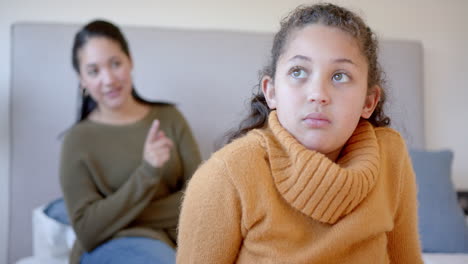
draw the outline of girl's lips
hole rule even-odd
[[[323,128],[327,127],[331,123],[327,116],[321,113],[309,113],[303,120],[303,121],[307,127],[312,128]]]

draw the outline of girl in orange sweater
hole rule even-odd
[[[387,127],[391,120],[383,113],[384,95],[382,71],[377,60],[377,39],[360,17],[346,9],[330,4],[319,4],[298,8],[282,21],[280,30],[275,36],[272,51],[271,64],[264,69],[257,93],[251,101],[251,113],[231,138],[232,142],[217,152],[197,170],[189,184],[183,203],[179,226],[177,263],[258,263],[422,263],[417,228],[416,187],[414,174],[404,141],[398,133]]]

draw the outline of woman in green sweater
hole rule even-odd
[[[180,112],[171,104],[149,102],[141,98],[134,89],[131,75],[133,64],[127,42],[119,29],[113,24],[103,21],[93,21],[85,26],[76,34],[72,52],[73,66],[79,78],[82,91],[82,106],[78,122],[66,133],[62,149],[60,171],[61,185],[70,220],[77,236],[69,263],[174,263],[176,240],[176,231],[183,187],[200,163],[199,150],[186,121]]]

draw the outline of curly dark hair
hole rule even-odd
[[[348,9],[328,3],[305,6],[299,6],[281,21],[279,30],[274,37],[271,53],[270,63],[260,72],[259,83],[256,87],[256,91],[253,95],[250,101],[250,113],[240,124],[238,129],[228,135],[228,142],[229,142],[244,135],[252,129],[263,127],[267,121],[268,116],[271,111],[261,90],[261,81],[266,75],[274,79],[278,60],[281,55],[285,52],[286,45],[292,33],[305,27],[312,24],[319,24],[338,28],[348,33],[356,39],[364,56],[366,57],[369,66],[368,73],[368,89],[376,85],[381,87],[381,97],[373,113],[368,121],[376,127],[387,126],[390,124],[390,118],[385,115],[383,107],[386,100],[384,73],[378,61],[378,41],[376,36],[372,31],[365,23],[362,18]]]

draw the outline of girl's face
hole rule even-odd
[[[119,109],[131,100],[132,82],[131,74],[132,68],[132,63],[130,59],[122,50],[118,43],[105,37],[91,37],[88,41],[81,49],[78,54],[80,71],[80,81],[82,86],[89,91],[90,95],[97,103],[99,107],[111,111]]]
[[[367,78],[368,70],[367,60],[361,52],[357,42],[351,35],[337,28],[315,24],[305,27],[292,33],[283,54],[278,59],[275,79],[264,77],[261,84],[269,107],[277,110],[279,122],[289,132],[302,144],[309,149],[317,151],[327,156],[332,160],[336,160],[342,148],[355,129],[361,117],[366,118],[370,117],[378,102],[381,90],[377,87],[373,87],[368,94]]]

